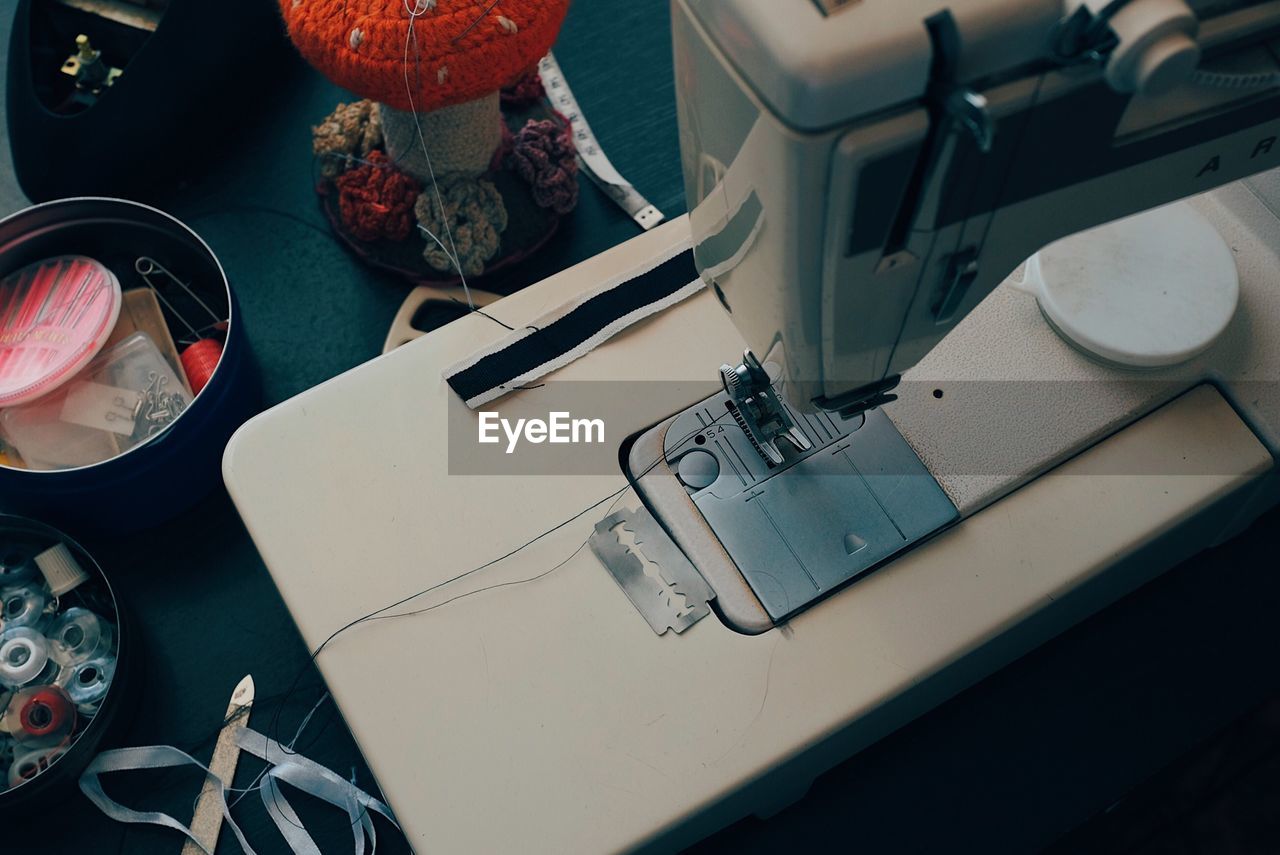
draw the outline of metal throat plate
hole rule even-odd
[[[771,465],[757,452],[739,424],[725,417],[728,395],[720,393],[679,414],[667,431],[664,455],[708,525],[773,620],[780,622],[957,519],[955,507],[883,411],[875,409],[846,418],[822,411],[801,413],[783,403],[812,446],[803,452],[790,448],[783,463]],[[697,433],[696,442],[679,441]]]

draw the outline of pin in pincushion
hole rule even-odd
[[[424,229],[449,246],[449,238],[435,228],[456,226],[475,234],[492,234],[492,239],[471,242],[463,267],[469,276],[537,248],[576,200],[576,172],[571,135],[565,123],[545,107],[527,123],[539,129],[507,131],[507,119],[519,116],[521,98],[507,99],[508,117],[504,119],[501,91],[508,86],[530,91],[529,74],[555,40],[568,7],[566,0],[279,0],[289,34],[303,56],[334,83],[368,100],[342,106],[315,129],[315,153],[321,160],[322,191],[335,199],[325,207],[347,241],[376,263],[422,278],[422,273],[450,276],[457,272],[450,258]],[[411,255],[384,245],[400,236],[406,187],[422,188],[411,209],[417,211],[417,234],[424,242]],[[485,199],[486,205],[439,204],[437,186],[452,198]],[[375,173],[389,169],[404,173],[408,181],[388,181]],[[456,220],[464,211],[483,220]],[[430,271],[414,270],[416,263],[426,263]],[[372,157],[381,148],[385,158]]]

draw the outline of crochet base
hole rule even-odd
[[[468,283],[489,279],[538,251],[555,233],[563,216],[537,204],[532,186],[512,169],[503,165],[505,152],[512,142],[512,135],[532,119],[553,118],[567,125],[567,120],[557,115],[541,99],[527,103],[506,102],[501,107],[502,124],[498,129],[502,144],[494,154],[487,170],[480,177],[492,183],[502,198],[507,214],[507,226],[501,234],[497,255],[491,258],[479,274],[467,274]],[[422,255],[428,239],[417,230],[402,242],[385,239],[370,241],[359,239],[344,222],[339,207],[339,194],[333,178],[320,176],[316,189],[320,205],[336,236],[356,255],[371,266],[400,277],[413,284],[444,286],[461,282],[456,270],[441,271],[431,266]],[[488,284],[491,291],[505,292],[500,280]],[[429,180],[423,183],[424,192],[431,192]]]
[[[499,252],[485,267],[482,273],[467,277],[469,284],[489,277],[526,258],[543,246],[557,230],[561,217],[550,210],[539,207],[534,201],[529,185],[518,176],[508,170],[499,170],[483,176],[493,183],[502,196],[508,212],[508,226],[502,234]],[[349,249],[369,265],[404,278],[413,284],[446,285],[457,284],[460,280],[456,273],[446,274],[429,266],[422,255],[425,238],[413,236],[403,241],[382,240],[370,242],[355,237],[343,223],[338,206],[338,196],[335,186],[326,182],[316,186],[320,205],[334,232]]]

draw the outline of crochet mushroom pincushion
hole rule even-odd
[[[512,194],[493,173],[504,166],[527,183],[521,191],[553,220],[576,202],[576,170],[568,128],[509,133],[503,117],[500,94],[505,87],[528,88],[535,66],[552,46],[567,10],[568,0],[279,0],[290,37],[304,57],[334,83],[368,100],[342,106],[315,130],[314,145],[322,176],[343,193],[339,209],[346,236],[365,242],[373,234],[391,240],[404,229],[387,225],[403,222],[404,197],[415,186],[421,192],[414,205],[420,230],[428,235],[423,257],[433,270],[444,273],[455,264],[432,226],[488,234],[489,238],[467,242],[474,250],[456,266],[469,275],[480,272],[498,251],[499,238],[509,219],[503,201]],[[388,181],[370,170],[398,170],[409,181]],[[385,152],[385,159],[370,158],[377,148]],[[481,218],[456,223],[455,216]],[[363,168],[355,177],[342,174]]]

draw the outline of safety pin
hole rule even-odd
[[[163,275],[180,288],[193,300],[203,308],[214,321],[214,325],[223,323],[224,319],[214,312],[192,288],[156,260],[147,256],[140,256],[135,261],[135,270],[166,308],[188,329],[192,336],[198,339],[201,334],[176,309],[151,280],[151,275]]]

